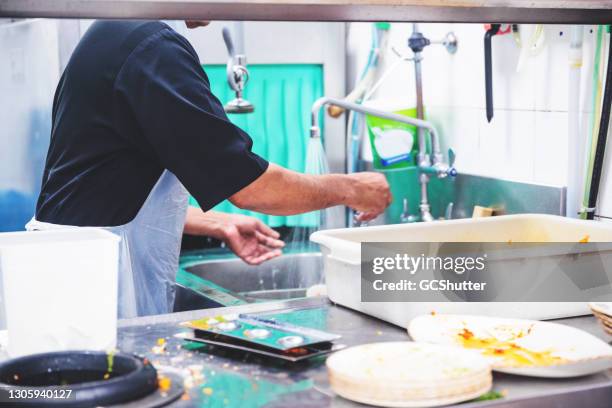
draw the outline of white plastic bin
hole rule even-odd
[[[504,317],[539,319],[549,319],[581,315],[590,313],[586,302],[405,302],[361,302],[360,242],[569,242],[578,242],[588,235],[589,242],[612,242],[612,223],[578,220],[552,215],[522,214],[472,219],[465,219],[419,223],[318,231],[311,235],[311,240],[319,244],[324,257],[324,265],[328,296],[333,302],[404,327],[416,316],[433,312],[442,313],[474,314]]]
[[[0,234],[0,271],[5,314],[8,332],[8,354],[12,357],[42,352],[74,349],[105,350],[113,349],[116,344],[118,282],[118,249],[119,237],[105,230],[94,228],[76,228],[47,231],[21,232]]]

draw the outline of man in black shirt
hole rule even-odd
[[[274,232],[262,224],[248,219],[206,212],[226,198],[241,208],[277,215],[297,214],[337,205],[346,205],[360,212],[363,220],[370,219],[381,213],[390,201],[389,188],[383,176],[372,173],[313,176],[296,173],[268,162],[251,151],[252,141],[248,135],[229,121],[221,104],[211,92],[208,79],[193,48],[186,39],[160,21],[97,21],[86,33],[75,50],[62,76],[54,98],[52,136],[35,217],[28,227],[35,230],[65,226],[89,226],[106,227],[123,238],[120,256],[120,309],[122,316],[168,312],[173,298],[173,285],[182,231],[225,238],[224,234],[233,231],[234,237],[250,233],[257,243],[241,255],[245,260],[256,263],[277,255],[282,244]],[[185,189],[198,201],[202,210],[187,207]],[[237,243],[233,249],[240,254],[243,247]],[[125,295],[128,285],[134,294]]]

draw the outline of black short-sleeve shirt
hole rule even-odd
[[[252,141],[248,135],[229,121],[220,102],[211,92],[208,80],[195,51],[188,41],[164,23],[155,21],[98,21],[91,26],[76,48],[61,78],[54,97],[52,134],[36,214],[38,221],[77,226],[113,226],[125,224],[135,217],[164,169],[172,171],[204,209],[209,209],[254,181],[266,170],[268,163],[251,151]]]

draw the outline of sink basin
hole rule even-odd
[[[257,266],[248,265],[236,257],[218,257],[202,255],[192,258],[187,262],[182,262],[182,267],[177,278],[178,284],[177,299],[174,311],[191,310],[209,307],[227,306],[260,301],[286,299],[304,297],[308,288],[323,281],[322,256],[320,252],[299,252],[286,254]],[[209,304],[210,299],[213,303]]]

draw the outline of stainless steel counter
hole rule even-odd
[[[143,18],[233,20],[289,20],[312,21],[399,21],[517,23],[572,23],[591,24],[612,22],[612,2],[605,0],[391,0],[108,0],[0,0],[0,17],[55,17],[78,18]]]
[[[140,318],[120,321],[119,348],[123,351],[134,352],[145,355],[159,367],[175,372],[186,373],[202,370],[204,380],[190,388],[184,398],[175,402],[172,407],[218,406],[227,407],[345,407],[362,406],[335,396],[329,387],[323,359],[301,364],[294,365],[265,362],[252,356],[213,354],[181,348],[182,342],[171,336],[183,330],[177,324],[182,321],[225,313],[267,313],[280,314],[279,318],[303,325],[325,330],[342,335],[341,342],[348,345],[385,341],[410,340],[405,330],[373,318],[330,303],[323,299],[298,299],[287,301],[264,303]],[[612,370],[594,375],[573,379],[560,379],[550,380],[498,374],[494,375],[494,389],[506,392],[506,397],[500,400],[465,403],[460,407],[502,407],[609,408],[612,404]],[[580,328],[609,341],[592,316],[559,320],[558,322]],[[160,337],[167,340],[166,352],[158,354],[152,350]]]

